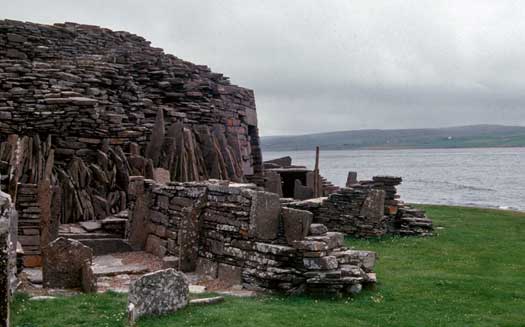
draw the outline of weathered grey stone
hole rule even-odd
[[[338,262],[336,257],[334,256],[324,256],[326,257],[314,258],[304,258],[303,261],[304,265],[306,269],[315,270],[325,270],[336,269],[338,266]]]
[[[251,192],[252,196],[252,205],[250,211],[250,235],[252,235],[258,239],[263,240],[271,240],[276,238],[278,233],[280,213],[281,209],[280,204],[280,199],[278,194],[260,191],[255,191]]]
[[[93,250],[90,248],[75,240],[59,237],[48,245],[43,248],[43,282],[45,287],[54,288],[78,288],[82,287],[82,273],[83,265],[87,262],[92,263]]]
[[[217,278],[218,274],[218,263],[202,257],[199,257],[197,260],[196,269],[196,273],[203,275],[208,276],[212,278]]]
[[[366,271],[370,272],[373,268],[377,259],[377,254],[371,251],[353,250],[346,250],[336,255],[339,263],[344,264],[350,264],[355,265],[360,267]]]
[[[314,191],[311,187],[303,185],[300,180],[295,180],[294,193],[294,198],[299,200],[303,200],[310,199],[314,197]]]
[[[284,231],[287,242],[291,245],[296,241],[300,241],[304,239],[308,234],[313,217],[312,213],[308,211],[289,208],[284,207],[286,208],[282,208],[281,213],[283,221]]]
[[[361,208],[360,215],[372,219],[379,219],[383,218],[385,209],[384,210],[385,202],[385,191],[375,189],[370,191]]]
[[[10,278],[11,274],[10,267],[10,247],[9,218],[8,214],[11,207],[10,197],[6,194],[0,191],[0,326],[9,326],[9,319],[10,312],[9,308],[11,296],[10,283]]]
[[[146,245],[148,235],[148,231],[145,227],[149,220],[148,200],[144,193],[144,178],[141,176],[132,176],[130,180],[129,194],[134,198],[133,207],[130,213],[128,235],[129,242],[133,248],[140,250],[144,249]]]
[[[102,228],[102,224],[98,221],[87,221],[83,222],[80,222],[80,224],[85,230],[89,232],[93,232],[101,229]]]
[[[328,229],[325,225],[321,224],[311,224],[310,227],[310,235],[318,236],[323,235],[325,235],[328,231]]]
[[[243,268],[235,266],[222,263],[219,263],[218,268],[218,279],[227,287],[237,285],[241,285],[242,281],[241,277],[242,269]]]
[[[195,299],[194,299],[190,301],[191,304],[200,305],[216,304],[219,303],[224,302],[224,297],[220,296],[217,296],[215,297]]]
[[[128,322],[133,325],[136,320],[145,315],[162,315],[175,312],[188,304],[189,290],[189,283],[187,278],[184,274],[173,269],[166,269],[144,275],[140,278],[131,284],[128,296]]]

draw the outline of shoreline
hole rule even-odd
[[[525,149],[525,145],[523,146],[488,146],[486,147],[482,146],[460,147],[407,147],[377,147],[343,148],[338,149],[328,148],[321,148],[321,150],[326,151],[359,151],[363,150],[368,151],[383,151],[406,150],[430,150],[437,149],[435,150],[456,149],[514,149],[512,148],[521,149]],[[290,150],[292,149],[284,150],[268,150],[262,149],[263,156],[265,152],[299,152],[314,151],[314,149],[304,149]]]
[[[418,206],[434,206],[447,207],[468,208],[475,209],[488,210],[501,211],[508,212],[512,212],[516,213],[525,214],[525,209],[521,210],[516,208],[503,208],[499,207],[481,206],[476,205],[460,204],[450,204],[428,203],[421,203],[417,202],[405,201],[406,204]]]

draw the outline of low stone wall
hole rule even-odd
[[[282,207],[277,194],[262,191],[252,184],[239,184],[215,181],[184,183],[172,183],[161,185],[149,180],[133,179],[130,189],[139,190],[130,198],[134,200],[130,212],[130,240],[137,240],[134,246],[144,246],[146,250],[160,256],[176,256],[181,269],[185,271],[196,269],[230,284],[242,284],[245,288],[268,291],[333,293],[352,293],[360,290],[362,284],[376,281],[372,271],[375,261],[375,252],[350,250],[344,247],[343,233],[330,232],[322,225],[311,225],[312,216],[311,212]]]
[[[17,216],[9,195],[0,191],[0,326],[9,326],[9,306],[11,295],[16,285],[16,224]]]
[[[335,231],[359,237],[377,237],[389,234],[426,236],[432,235],[432,221],[426,216],[424,211],[410,207],[399,200],[396,188],[402,181],[400,177],[378,176],[369,181],[362,181],[341,189],[325,198],[312,199],[303,201],[288,201],[286,205],[293,208],[309,211],[313,213],[313,221],[327,226],[330,231]]]

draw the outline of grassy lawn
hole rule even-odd
[[[348,246],[377,251],[381,259],[376,266],[379,282],[375,290],[366,290],[355,298],[339,299],[316,299],[305,297],[287,297],[267,296],[251,299],[228,298],[224,303],[210,306],[191,306],[171,316],[141,320],[138,325],[143,327],[186,326],[368,326],[525,326],[525,214],[501,211],[454,207],[424,206],[438,228],[433,238],[402,238],[392,237],[375,240],[363,240],[347,239]],[[108,293],[100,295],[84,295],[72,298],[30,303],[23,295],[18,295],[12,309],[14,327],[87,326],[124,326],[125,316],[126,296]]]

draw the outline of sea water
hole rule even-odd
[[[402,176],[403,182],[398,191],[405,202],[418,203],[457,205],[510,209],[525,211],[525,148],[475,148],[471,149],[420,149],[398,150],[354,150],[320,151],[320,173],[338,186],[344,186],[348,171],[356,171],[360,180],[369,179],[373,176],[382,175]],[[293,158],[293,163],[313,168],[315,157],[315,151],[291,151],[287,152],[263,152],[264,161],[288,155]]]

